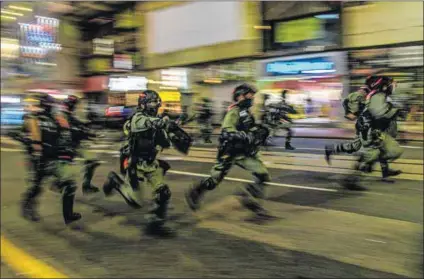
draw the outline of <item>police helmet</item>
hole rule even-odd
[[[73,111],[74,111],[79,101],[79,98],[77,96],[73,95],[69,95],[63,102],[63,103],[68,110],[72,112]]]
[[[255,94],[257,91],[254,87],[250,85],[245,83],[245,84],[240,85],[235,88],[233,92],[233,101],[237,101],[237,99],[239,96],[246,95],[249,93],[251,93]]]
[[[159,95],[156,91],[150,90],[145,90],[139,95],[138,102],[138,108],[143,111],[152,116],[156,116],[159,109],[161,105],[161,99]]]
[[[34,97],[39,100],[39,106],[46,112],[50,112],[56,102],[54,98],[50,95],[46,93],[39,93]]]
[[[390,77],[384,76],[370,76],[366,79],[365,83],[369,90],[373,91],[374,90],[380,91],[386,93],[387,95],[391,95],[394,91],[395,87],[394,79]]]

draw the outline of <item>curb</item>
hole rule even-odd
[[[29,278],[70,278],[70,277],[60,272],[54,268],[39,260],[22,250],[6,239],[2,232],[1,239],[1,260],[9,266],[12,270]]]

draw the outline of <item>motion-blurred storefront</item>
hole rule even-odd
[[[256,61],[249,59],[239,59],[241,60],[223,63],[214,63],[203,66],[193,66],[193,77],[192,82],[206,89],[206,96],[213,96],[214,123],[221,123],[223,114],[226,110],[231,102],[233,102],[232,95],[234,88],[242,83],[248,82],[253,83],[256,77]]]
[[[259,76],[257,83],[261,94],[269,94],[271,97],[271,101],[278,101],[283,89],[288,90],[287,101],[295,106],[298,112],[297,118],[320,118],[330,120],[337,120],[340,115],[340,101],[342,98],[345,77],[347,73],[346,56],[345,52],[328,52],[318,54],[276,58],[264,60],[258,63]],[[261,99],[257,102],[261,105]]]
[[[264,2],[262,7],[263,15],[263,46],[265,59],[258,61],[258,75],[257,84],[261,94],[266,94],[270,96],[270,102],[276,102],[280,100],[281,93],[284,89],[288,90],[287,100],[297,108],[298,113],[292,117],[303,119],[307,122],[327,122],[333,120],[340,120],[341,116],[340,100],[347,92],[347,67],[346,62],[347,58],[345,52],[341,51],[341,8],[340,3],[320,1],[322,2]],[[258,114],[263,104],[262,96],[258,96],[256,103],[256,111]]]
[[[423,113],[424,109],[423,100],[423,65],[423,45],[413,45],[398,47],[386,47],[370,48],[358,50],[353,50],[349,52],[349,61],[350,87],[351,91],[357,90],[363,83],[366,77],[373,74],[385,75],[393,77],[397,83],[396,90],[392,97],[393,100],[409,111],[408,117],[400,126],[410,125],[414,125],[418,127],[412,127],[408,126],[408,130],[417,128],[422,132]]]
[[[373,74],[387,75],[394,77],[398,84],[392,99],[410,112],[406,120],[400,124],[401,129],[411,131],[416,130],[422,133],[423,109],[423,36],[424,28],[423,23],[424,17],[423,12],[424,6],[422,2],[365,2],[360,5],[345,3],[343,11],[344,22],[343,27],[343,46],[349,49],[349,60],[350,90],[356,90],[364,81],[367,76]]]

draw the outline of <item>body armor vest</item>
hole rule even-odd
[[[236,128],[238,131],[242,131],[247,132],[254,126],[255,122],[255,120],[252,114],[247,110],[241,110],[239,113],[239,121],[237,124]]]
[[[53,158],[57,156],[57,150],[59,135],[59,128],[58,124],[51,116],[43,115],[38,115],[38,119],[40,127],[41,138],[43,146],[43,157],[48,158]]]

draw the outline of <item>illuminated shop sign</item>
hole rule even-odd
[[[160,91],[159,94],[163,102],[180,102],[181,98],[181,94],[179,92],[167,91]]]
[[[266,63],[265,68],[267,74],[272,75],[290,75],[309,74],[332,73],[336,71],[335,67],[335,63],[325,58],[313,58],[311,59],[288,60],[286,61],[277,61]]]
[[[161,85],[170,87],[174,87],[182,89],[187,89],[188,85],[187,70],[183,69],[169,69],[167,70],[162,70],[161,73]]]
[[[1,96],[1,103],[21,103],[21,98],[17,97],[3,96]]]
[[[113,67],[116,69],[126,69],[130,70],[134,67],[133,66],[132,56],[128,55],[116,55],[114,56]]]
[[[143,77],[130,76],[126,77],[111,77],[109,80],[109,86],[108,86],[110,91],[126,91],[124,92],[131,91],[137,91],[146,90],[148,81],[147,78]]]

